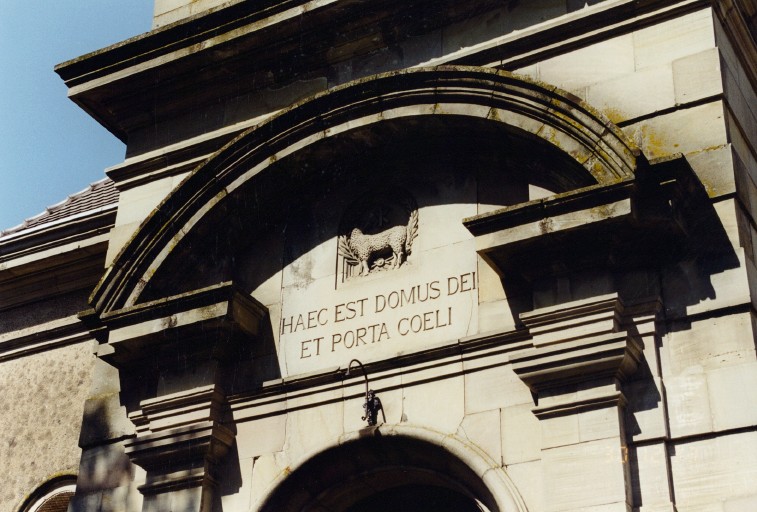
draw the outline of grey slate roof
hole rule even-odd
[[[64,200],[49,207],[43,212],[27,219],[19,225],[0,231],[0,237],[16,233],[32,228],[57,221],[83,213],[97,210],[108,205],[115,204],[118,200],[118,192],[113,183],[108,177],[91,184],[85,189],[69,196]]]

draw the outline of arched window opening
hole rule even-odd
[[[37,489],[26,501],[24,505],[20,508],[20,512],[67,512],[69,504],[75,493],[76,481],[76,477],[72,476],[66,476],[48,481]]]

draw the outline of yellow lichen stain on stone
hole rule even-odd
[[[616,108],[610,107],[606,107],[601,111],[604,116],[611,122],[616,124],[623,121],[627,119],[628,116],[622,111]]]
[[[546,234],[551,232],[553,229],[553,222],[551,218],[545,218],[540,221],[539,222],[539,229],[542,234]]]
[[[709,146],[704,148],[698,149],[687,153],[687,156],[697,155],[702,153],[720,150],[729,146],[726,142],[725,144],[721,144]]]
[[[718,196],[719,194],[717,190],[717,189],[700,177],[700,181],[706,192],[708,196],[708,197],[713,198]]]
[[[608,205],[601,205],[590,208],[591,215],[596,218],[605,219],[613,217],[613,209]]]
[[[642,125],[640,128],[641,145],[647,157],[652,158],[667,156],[671,154],[671,152],[668,148],[669,144],[663,137],[652,130],[647,125]]]

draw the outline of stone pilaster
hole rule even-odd
[[[216,384],[153,399],[142,401],[140,410],[129,415],[137,427],[137,437],[126,442],[126,452],[133,462],[146,470],[146,481],[138,488],[144,496],[143,511],[176,510],[212,511],[219,497],[217,493],[218,482],[216,471],[220,462],[234,442],[234,432],[222,424],[222,411],[225,395]]]
[[[132,429],[119,446],[120,462],[132,469],[135,465],[145,470],[131,476],[142,497],[142,510],[158,512],[173,510],[207,512],[219,509],[218,472],[235,441],[235,429],[227,411],[224,383],[235,384],[226,371],[229,366],[252,361],[252,353],[261,348],[261,324],[268,311],[250,296],[238,290],[230,283],[221,283],[214,286],[101,314],[93,313],[86,320],[99,335],[98,364],[108,363],[121,382],[121,388],[112,394],[122,418]],[[108,462],[99,452],[93,455],[92,466],[99,467]],[[131,510],[138,508],[138,500],[132,500]]]
[[[642,344],[637,337],[622,329],[623,303],[614,294],[542,309],[520,316],[533,335],[533,346],[512,356],[513,369],[535,394],[537,406],[532,410],[540,422],[542,433],[542,453],[547,511],[583,510],[589,507],[602,506],[602,510],[630,512],[632,500],[629,490],[630,470],[624,418],[627,400],[621,386],[636,370],[642,357]]]

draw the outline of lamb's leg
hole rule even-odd
[[[365,260],[361,260],[360,265],[361,270],[359,275],[369,275],[369,271],[368,262],[366,258]]]
[[[394,256],[393,268],[397,268],[401,265],[403,257],[403,252],[400,250],[398,250],[393,252]]]

